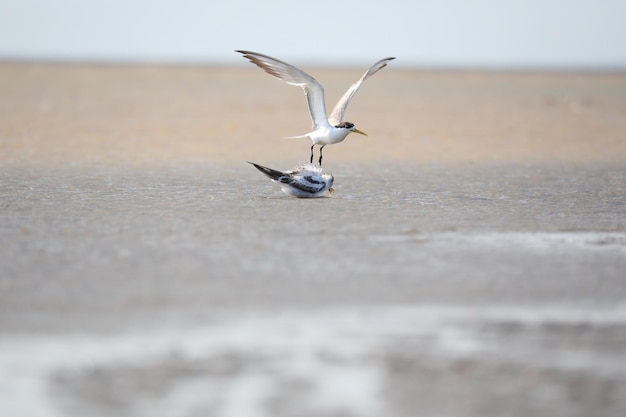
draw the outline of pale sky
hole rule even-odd
[[[509,67],[626,69],[626,0],[422,0],[319,0],[315,2],[278,0],[231,0],[219,2],[207,0],[0,0],[0,59],[42,59],[92,61],[141,61],[246,64],[233,49],[245,49],[265,53],[297,64],[366,64],[386,56],[397,56],[395,65],[437,67]]]

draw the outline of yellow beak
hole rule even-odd
[[[361,131],[358,129],[354,128],[352,131],[352,132],[367,136],[368,136],[365,132]]]

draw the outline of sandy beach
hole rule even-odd
[[[301,90],[276,81],[254,67],[211,67],[0,63],[0,414],[10,416],[359,417],[392,416],[623,416],[626,404],[626,73],[422,71],[390,66],[365,82],[345,116],[370,136],[354,135],[324,150],[324,170],[335,175],[335,196],[307,201],[287,196],[245,161],[253,161],[277,169],[291,169],[309,159],[309,141],[283,138],[308,132],[310,122]],[[307,68],[325,87],[329,108],[362,73],[361,68]]]

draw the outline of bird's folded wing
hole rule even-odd
[[[320,177],[316,175],[305,175],[301,176],[297,175],[298,176],[289,176],[291,177],[284,176],[279,179],[279,182],[285,183],[299,190],[311,193],[316,193],[322,191],[326,186],[326,182],[320,179]]]

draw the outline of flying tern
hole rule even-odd
[[[320,145],[319,165],[322,165],[322,150],[327,145],[341,142],[352,132],[367,135],[355,127],[354,123],[343,121],[345,111],[351,100],[365,80],[386,66],[395,56],[382,59],[369,68],[356,83],[352,84],[337,103],[328,117],[326,110],[323,86],[311,76],[297,67],[263,54],[242,50],[235,50],[249,60],[271,75],[291,85],[300,86],[304,91],[312,122],[312,131],[306,134],[292,137],[293,138],[308,138],[312,141],[310,163],[313,164],[314,149],[315,145]]]

